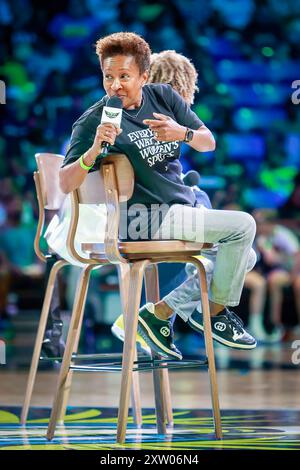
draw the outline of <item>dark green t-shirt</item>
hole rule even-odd
[[[135,177],[134,193],[128,203],[128,207],[139,202],[146,205],[157,204],[195,204],[195,196],[191,188],[184,185],[181,179],[182,167],[179,161],[181,141],[169,142],[158,142],[154,139],[153,132],[143,123],[143,119],[154,119],[153,112],[160,113],[172,117],[178,124],[197,130],[203,123],[179,95],[170,85],[160,84],[150,84],[143,87],[143,98],[141,107],[133,110],[123,110],[121,126],[123,131],[116,139],[115,144],[109,148],[109,153],[123,153],[127,155],[134,169]],[[105,96],[86,111],[74,124],[70,144],[64,161],[63,166],[73,162],[89,149],[93,143],[97,127],[101,121],[102,109],[109,97]],[[98,159],[90,172],[98,169],[99,165]]]

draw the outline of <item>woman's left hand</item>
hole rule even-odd
[[[170,117],[159,113],[153,113],[153,116],[157,119],[146,119],[142,122],[150,127],[149,128],[153,131],[155,139],[158,141],[165,141],[169,142],[178,140],[183,141],[185,137],[186,131],[186,127],[180,125]]]

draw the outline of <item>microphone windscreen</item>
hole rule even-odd
[[[121,109],[123,108],[122,100],[117,96],[112,96],[107,100],[106,105],[107,107],[111,107]]]

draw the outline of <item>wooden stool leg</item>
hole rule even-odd
[[[170,428],[174,426],[173,412],[172,407],[171,392],[169,376],[169,372],[168,368],[166,368],[162,370],[163,378],[163,383],[164,401],[164,405],[166,417],[168,427]]]
[[[126,436],[126,431],[130,393],[130,389],[132,380],[132,371],[136,347],[136,336],[138,320],[138,314],[141,296],[144,269],[149,262],[146,260],[142,260],[134,263],[130,270],[130,280],[129,297],[126,314],[125,337],[123,351],[121,386],[120,394],[118,418],[117,435],[117,443],[123,443]]]
[[[209,302],[205,268],[200,261],[196,260],[196,264],[193,260],[193,262],[197,267],[200,280],[201,295],[201,299],[203,311],[204,333],[206,351],[208,362],[208,369],[210,380],[213,415],[214,416],[215,434],[217,439],[222,439],[222,428],[220,411],[217,379],[212,335],[211,326]]]
[[[51,269],[49,276],[39,323],[35,345],[28,378],[24,401],[22,409],[20,422],[23,426],[26,423],[30,404],[37,371],[41,350],[42,344],[44,337],[52,297],[56,278],[58,271],[68,263],[64,260],[60,260],[55,263]]]
[[[129,287],[130,275],[130,264],[121,263],[117,265],[119,278],[120,294],[124,320],[124,327],[125,329],[127,307]],[[139,371],[132,372],[132,379],[131,396],[133,415],[134,421],[137,427],[141,429],[142,423],[142,414],[141,405],[140,390]],[[138,360],[137,359],[137,351],[135,346],[135,352],[134,361]]]
[[[77,291],[74,303],[71,319],[67,340],[66,347],[61,366],[58,380],[51,414],[47,434],[47,439],[50,440],[53,438],[58,418],[61,411],[64,389],[69,372],[69,368],[72,360],[72,355],[77,336],[79,333],[79,327],[82,323],[83,307],[89,282],[90,275],[93,265],[89,265],[82,271],[80,283],[82,287],[82,291]]]
[[[68,404],[69,400],[69,397],[71,389],[73,376],[73,371],[69,369],[69,371],[65,384],[63,391],[62,403],[58,421],[59,424],[63,424],[65,417]],[[71,354],[76,354],[78,350],[78,347],[80,339],[80,334],[81,332],[84,313],[86,303],[86,299],[88,290],[88,285],[85,290],[85,296],[82,302],[80,316],[80,323],[78,326],[77,335],[74,344],[73,353]],[[80,292],[83,288],[82,284],[83,278],[81,275],[78,280],[77,287],[76,291]]]
[[[165,417],[166,415],[164,393],[165,393],[164,382],[165,375],[164,375],[163,371],[168,369],[154,369],[152,373],[153,375],[154,392],[155,400],[155,405],[157,426],[157,430],[158,434],[162,434],[162,435],[166,434],[166,421]],[[160,360],[162,358],[158,355],[153,353],[151,358]]]
[[[164,369],[154,370],[153,375],[155,399],[158,432],[162,434],[166,433],[165,420],[165,415],[169,426],[173,426],[173,416],[171,403],[171,399],[168,368]],[[160,300],[159,286],[158,269],[156,264],[150,264],[145,271],[145,285],[147,302],[149,301],[155,303]],[[160,355],[152,355],[155,358],[161,359]]]

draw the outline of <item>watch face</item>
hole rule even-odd
[[[187,129],[185,140],[186,142],[190,142],[192,140],[193,136],[193,131],[189,129],[188,131]]]

